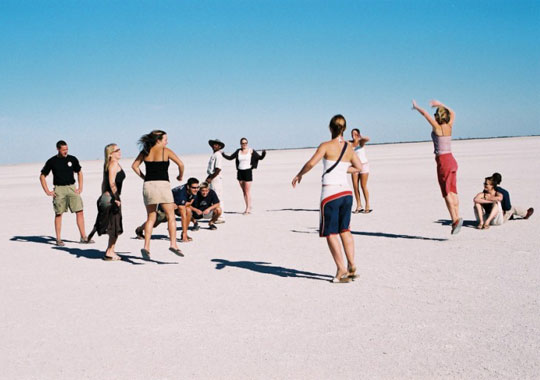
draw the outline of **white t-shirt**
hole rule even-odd
[[[237,169],[241,170],[251,169],[251,162],[252,150],[250,149],[247,154],[242,154],[242,151],[239,151],[238,156],[239,164]]]
[[[209,175],[213,175],[217,168],[218,169],[222,169],[223,167],[223,158],[221,150],[218,151],[213,153],[209,160],[207,171],[208,176]],[[217,178],[221,178],[221,172],[217,177]]]

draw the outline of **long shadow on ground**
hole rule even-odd
[[[85,249],[55,246],[56,239],[51,236],[15,236],[10,239],[12,241],[24,242],[39,243],[49,245],[51,245],[53,249],[65,252],[75,256],[76,258],[97,259],[102,260],[104,256],[104,252],[93,248]],[[145,260],[141,257],[123,254],[119,254],[122,259],[121,261],[136,265],[141,265],[147,262],[152,262],[158,264],[179,264],[176,262],[164,262],[156,260]],[[79,243],[69,240],[62,240],[66,243]]]
[[[476,227],[478,223],[474,220],[465,220],[464,219],[462,227],[476,228]],[[445,226],[450,226],[452,222],[451,220],[447,219],[440,219],[436,221],[434,221],[434,223],[438,223]]]
[[[271,263],[264,262],[242,261],[231,261],[223,259],[212,259],[211,261],[216,263],[216,269],[220,270],[226,267],[232,267],[250,270],[255,272],[283,277],[289,277],[313,279],[314,280],[330,281],[333,277],[328,275],[296,270],[279,266],[270,265]]]
[[[317,209],[313,209],[295,208],[284,208],[282,209],[267,210],[267,212],[284,211],[305,212],[318,212],[321,210]]]
[[[404,239],[425,240],[430,241],[446,241],[449,239],[441,238],[434,238],[419,236],[400,234],[395,234],[380,232],[373,232],[355,231],[351,231],[351,234],[356,235],[379,237],[389,238]],[[318,234],[318,231],[309,231],[291,230],[291,232],[297,233],[314,234]]]

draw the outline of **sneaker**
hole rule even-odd
[[[212,230],[217,230],[217,226],[216,225],[212,223],[213,224],[209,224],[209,229]]]
[[[80,244],[91,244],[95,243],[94,240],[86,238],[81,238],[80,240]]]
[[[192,228],[192,231],[198,231],[200,228],[199,224],[197,223],[196,222]]]
[[[143,228],[139,227],[137,227],[135,231],[136,235],[136,238],[140,240],[144,239],[144,232]]]
[[[452,226],[451,234],[454,235],[459,233],[463,223],[463,219],[461,218],[459,218],[459,220],[453,223]]]
[[[532,207],[528,209],[525,217],[524,218],[524,219],[528,219],[534,212],[534,207],[533,209]]]
[[[221,218],[220,218],[216,220],[215,224],[221,224],[225,223],[225,220]]]

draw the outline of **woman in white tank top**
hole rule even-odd
[[[329,127],[333,138],[320,144],[314,155],[306,163],[292,181],[293,189],[302,179],[303,175],[310,171],[319,161],[323,160],[324,171],[323,169],[320,212],[320,236],[325,237],[331,253],[337,267],[337,272],[332,281],[338,283],[349,282],[357,276],[354,258],[354,241],[350,229],[350,219],[352,203],[352,194],[347,179],[349,173],[362,171],[362,164],[354,152],[351,145],[343,139],[343,133],[346,128],[345,118],[341,115],[336,115],[331,119]],[[343,262],[342,245],[346,255],[347,265]]]
[[[355,152],[363,166],[361,173],[351,173],[354,193],[357,205],[356,209],[352,213],[369,213],[373,211],[370,207],[369,194],[367,184],[369,173],[369,165],[366,152],[365,145],[369,140],[369,137],[361,135],[359,129],[356,128],[351,131],[352,143]],[[363,208],[361,199],[360,188],[361,187],[365,202],[365,209]]]

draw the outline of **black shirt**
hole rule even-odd
[[[199,210],[203,211],[215,204],[219,203],[219,199],[215,191],[210,189],[208,195],[205,197],[203,197],[200,191],[197,194],[194,201],[193,200],[192,206]]]
[[[188,193],[188,186],[189,185],[186,184],[179,186],[172,189],[173,196],[175,204],[183,206],[192,201],[194,197],[189,191]]]
[[[495,187],[495,190],[503,195],[503,200],[501,201],[501,205],[504,212],[508,211],[512,208],[510,198],[508,191],[500,187]]]
[[[46,176],[52,171],[53,175],[53,184],[56,186],[60,186],[71,185],[75,184],[74,173],[80,173],[81,167],[77,158],[68,154],[66,157],[60,157],[57,155],[50,158],[42,169],[41,173]]]

